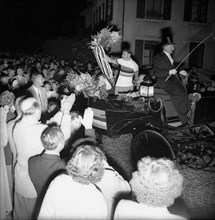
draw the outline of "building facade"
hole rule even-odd
[[[184,59],[183,65],[187,67],[197,66],[198,67],[210,71],[215,72],[215,64],[214,60],[215,56],[215,41],[214,37],[215,33],[215,17],[214,13],[215,9],[215,0],[91,0],[90,10],[86,10],[81,14],[86,16],[86,28],[91,27],[92,32],[96,30],[99,31],[101,24],[109,26],[116,26],[122,36],[122,42],[130,46],[131,51],[133,52],[139,65],[147,68],[151,67],[154,55],[160,50],[159,46],[162,36],[162,32],[167,31],[171,32],[175,45],[174,59],[179,63]],[[115,52],[122,50],[122,43],[111,49]]]

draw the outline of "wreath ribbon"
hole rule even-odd
[[[108,81],[111,85],[112,86],[114,86],[113,77],[113,73],[109,63],[106,58],[106,56],[104,50],[102,46],[96,43],[94,48],[93,51],[97,62],[103,74]]]

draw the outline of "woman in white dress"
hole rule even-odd
[[[81,146],[77,148],[70,160],[68,161],[66,169],[67,169],[67,174],[62,174],[56,177],[51,183],[47,191],[42,204],[38,218],[39,219],[97,219],[101,220],[107,218],[107,205],[104,197],[102,193],[99,189],[95,184],[100,181],[103,175],[104,171],[104,166],[103,162],[104,154],[98,147],[86,144]]]

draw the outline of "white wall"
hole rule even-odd
[[[171,20],[164,21],[160,20],[144,19],[140,19],[136,18],[136,0],[125,0],[125,10],[124,23],[123,40],[130,43],[132,52],[135,53],[135,40],[138,39],[143,40],[147,40],[160,41],[160,31],[162,28],[169,27],[172,29],[174,42],[176,43],[175,51],[174,55],[177,62],[181,61],[189,52],[189,42],[200,42],[211,33],[215,32],[215,23],[214,19],[215,7],[215,0],[209,0],[208,15],[208,20],[207,24],[203,23],[183,22],[184,0],[172,0]],[[211,70],[215,70],[215,64],[214,60],[215,54],[215,41],[210,38],[205,43],[205,49],[204,68]],[[121,9],[123,8],[123,0],[114,0],[114,16],[113,20],[118,26],[122,26],[122,19],[120,21],[120,17],[122,18],[122,13]],[[184,61],[188,63],[188,58]]]

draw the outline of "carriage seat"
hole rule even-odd
[[[174,106],[173,105],[172,100],[170,96],[167,92],[160,88],[155,85],[154,88],[154,95],[155,97],[159,97],[163,102],[164,107],[164,111],[166,122],[169,124],[173,123],[177,122],[176,123],[180,121],[178,117],[178,115]]]

